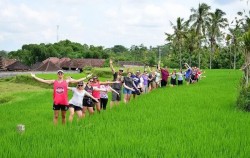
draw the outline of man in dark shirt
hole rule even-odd
[[[160,60],[158,64],[158,69],[161,73],[162,80],[161,81],[161,87],[166,87],[168,81],[169,73],[167,67],[167,65],[165,68],[161,68],[160,65]]]
[[[112,108],[115,102],[116,105],[119,105],[120,100],[121,102],[121,98],[122,82],[123,78],[122,73],[123,75],[123,69],[120,68],[118,72],[115,72],[115,70],[113,66],[113,62],[110,58],[110,67],[112,71],[113,75],[113,81],[119,81],[118,83],[114,83],[112,84],[112,88],[119,93],[119,95],[116,93],[112,92],[112,101],[110,103],[110,107]]]

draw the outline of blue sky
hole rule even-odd
[[[197,8],[199,2],[204,2],[211,6],[212,10],[219,8],[227,13],[227,18],[232,19],[235,17],[237,12],[249,7],[245,1],[237,0],[208,0],[204,1],[186,0],[125,0],[38,0],[34,1],[26,0],[0,0],[0,50],[6,50],[8,51],[21,49],[23,44],[38,43],[53,43],[57,42],[57,33],[60,40],[68,39],[74,42],[85,43],[89,45],[100,45],[106,48],[119,44],[123,45],[129,48],[132,45],[138,45],[143,44],[146,46],[156,46],[166,43],[164,32],[171,32],[170,21],[175,22],[176,18],[180,16],[187,19],[190,14],[190,8]],[[57,25],[59,26],[58,32]]]

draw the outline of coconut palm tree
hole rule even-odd
[[[243,24],[243,20],[241,17],[240,19],[236,17],[235,17],[234,21],[231,22],[231,24],[235,23],[235,25],[230,25],[235,27],[231,28],[233,27],[229,28],[229,34],[231,37],[231,42],[233,49],[232,49],[234,53],[234,57],[233,68],[236,69],[236,58],[237,52],[241,38],[242,34],[244,33],[243,26],[244,22]],[[238,12],[238,16],[239,15],[242,13]]]
[[[196,32],[194,28],[190,28],[186,33],[184,37],[184,48],[188,51],[189,57],[189,64],[190,66],[192,62],[191,61],[191,57],[193,53],[198,46],[198,35],[197,37]]]
[[[221,29],[223,29],[227,26],[228,26],[228,19],[223,17],[227,14],[226,13],[219,9],[216,9],[214,13],[210,13],[210,16],[208,20],[208,26],[207,35],[209,39],[211,52],[210,53],[210,64],[209,66],[211,70],[212,61],[212,57],[214,52],[214,48],[217,43],[218,42],[220,41],[223,34],[222,35]]]
[[[201,3],[203,4],[199,4],[198,9],[196,9],[192,8],[191,11],[193,13],[190,17],[189,20],[192,24],[191,26],[195,28],[196,30],[196,34],[199,38],[199,48],[200,48],[202,43],[201,40],[206,37],[205,36],[208,23],[209,17],[209,11],[211,7],[206,4],[207,3]],[[200,50],[198,55],[199,57],[199,66],[200,68],[201,59],[200,54]]]
[[[181,69],[182,65],[182,54],[183,40],[185,33],[186,26],[187,24],[184,20],[183,18],[178,17],[176,21],[176,25],[174,25],[170,20],[170,23],[173,29],[174,29],[174,33],[172,34],[165,33],[167,37],[166,40],[170,42],[171,42],[172,45],[179,54],[179,65]]]

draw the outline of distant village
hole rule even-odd
[[[45,60],[41,62],[38,62],[30,66],[28,66],[19,61],[15,59],[7,59],[0,57],[0,70],[3,71],[45,71],[43,72],[50,71],[56,71],[61,69],[66,70],[73,71],[77,70],[82,71],[83,68],[87,66],[90,67],[104,67],[105,59],[76,59],[64,58],[50,57]],[[120,61],[119,60],[118,65],[122,67],[141,66],[144,66],[144,64],[140,62],[128,61]]]

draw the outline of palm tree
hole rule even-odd
[[[245,51],[246,58],[245,63],[245,67],[243,69],[245,73],[246,82],[246,86],[248,86],[249,78],[250,73],[249,73],[250,57],[250,29],[249,31],[245,33],[243,37],[244,41]]]
[[[176,21],[176,25],[174,25],[171,21],[170,23],[173,29],[174,29],[174,33],[172,34],[165,33],[167,37],[166,40],[170,42],[171,42],[173,47],[178,48],[176,49],[179,54],[179,65],[181,69],[182,65],[182,54],[183,40],[185,33],[186,26],[186,22],[184,22],[184,19],[179,17],[178,17]]]
[[[198,36],[197,38],[195,30],[196,29],[193,28],[189,29],[185,35],[184,42],[185,49],[188,50],[189,58],[189,65],[191,65],[191,56],[195,50],[196,48],[197,50],[198,45],[197,47],[198,43]]]
[[[214,48],[217,43],[218,42],[220,41],[220,37],[222,37],[222,34],[221,29],[225,28],[228,24],[228,20],[227,19],[223,17],[224,15],[225,17],[226,13],[219,9],[215,9],[217,10],[213,13],[210,13],[210,14],[207,33],[209,39],[211,52],[210,53],[210,64],[209,66],[211,70],[212,58],[212,56],[214,52]]]
[[[236,56],[239,45],[241,38],[242,34],[244,33],[243,26],[243,19],[239,19],[236,17],[235,16],[235,20],[231,22],[231,24],[235,22],[235,25],[231,25],[235,27],[233,28],[229,28],[229,30],[231,38],[231,43],[233,47],[234,57],[234,61],[233,68],[236,69]],[[238,16],[239,15],[242,13],[238,12]]]
[[[192,8],[191,11],[193,13],[190,17],[189,21],[192,22],[193,22],[192,27],[194,27],[196,30],[196,34],[199,38],[199,48],[201,47],[202,41],[201,43],[202,38],[205,38],[206,30],[208,24],[209,12],[209,11],[211,7],[206,4],[207,3],[201,3],[203,4],[199,4],[198,9],[196,9]],[[200,50],[199,53],[199,68],[200,66],[200,54]]]

